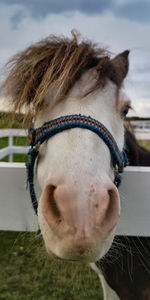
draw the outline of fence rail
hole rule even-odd
[[[32,208],[29,193],[26,188],[26,171],[23,163],[7,163],[1,162],[0,165],[0,230],[29,231],[36,231],[38,227],[37,223],[37,219]],[[127,167],[123,175],[122,174],[123,179],[119,191],[121,202],[121,214],[117,229],[117,234],[122,235],[129,235],[150,236],[150,193],[149,189],[150,177],[150,167]],[[38,197],[39,198],[41,193],[39,189],[36,189]]]
[[[37,222],[37,218],[34,213],[26,186],[26,172],[24,163],[8,163],[0,162],[0,230],[29,231],[36,231],[38,226]],[[150,171],[150,167],[127,167],[123,175],[122,174],[123,179],[119,191],[121,202],[121,216],[117,228],[117,234],[123,235],[150,236]],[[26,153],[28,148],[29,147],[13,146],[11,139],[12,136],[26,136],[24,131],[14,129],[8,130],[4,129],[0,131],[0,137],[9,137],[10,141],[8,146],[0,150],[0,157],[8,153],[8,155],[12,155],[12,153]],[[38,198],[40,197],[40,190],[37,190]]]
[[[8,156],[9,156],[9,162],[13,162],[13,154],[17,153],[18,154],[26,154],[28,150],[28,147],[26,146],[17,146],[13,145],[13,137],[26,137],[26,132],[24,130],[18,129],[0,129],[0,138],[7,137],[8,137],[8,146],[1,149],[0,150],[0,160],[5,157]]]
[[[150,140],[150,129],[141,129],[137,128],[139,129],[135,129],[135,132],[134,130],[137,139],[140,140]]]
[[[136,128],[145,129],[149,129],[150,131],[150,120],[148,121],[149,120],[137,121],[132,120],[130,123],[131,123],[132,127],[136,129]]]

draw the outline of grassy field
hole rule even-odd
[[[42,239],[35,239],[34,234],[30,233],[0,232],[0,299],[15,300],[57,300],[99,300],[103,300],[100,284],[96,274],[86,264],[66,262],[59,260],[53,260],[49,257],[47,255],[43,246]]]
[[[149,150],[150,150],[150,141],[148,140],[140,140],[139,143],[141,146]]]

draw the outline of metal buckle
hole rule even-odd
[[[40,228],[39,227],[35,234],[35,238],[39,238],[42,237],[42,236]]]
[[[38,152],[41,144],[40,140],[36,145],[32,146],[33,149],[37,152]]]

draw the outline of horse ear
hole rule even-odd
[[[128,50],[127,50],[123,52],[114,57],[111,61],[111,70],[109,76],[110,79],[119,86],[121,86],[122,83],[128,72],[129,64],[128,56],[130,51]]]

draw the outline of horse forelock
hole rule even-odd
[[[24,108],[26,112],[26,119],[28,120],[30,116],[32,116],[45,108],[45,102],[44,100],[50,90],[55,90],[53,101],[54,105],[60,101],[65,99],[70,90],[86,71],[91,70],[91,74],[97,74],[96,80],[86,93],[86,95],[105,85],[107,77],[113,80],[114,66],[110,57],[110,53],[106,49],[97,47],[97,45],[85,40],[80,41],[74,32],[72,38],[57,37],[52,35],[29,47],[16,55],[10,59],[7,65],[9,68],[9,74],[2,86],[5,95],[11,98],[15,113],[16,111],[20,112]],[[119,77],[114,74],[115,83],[119,86],[120,84]]]

